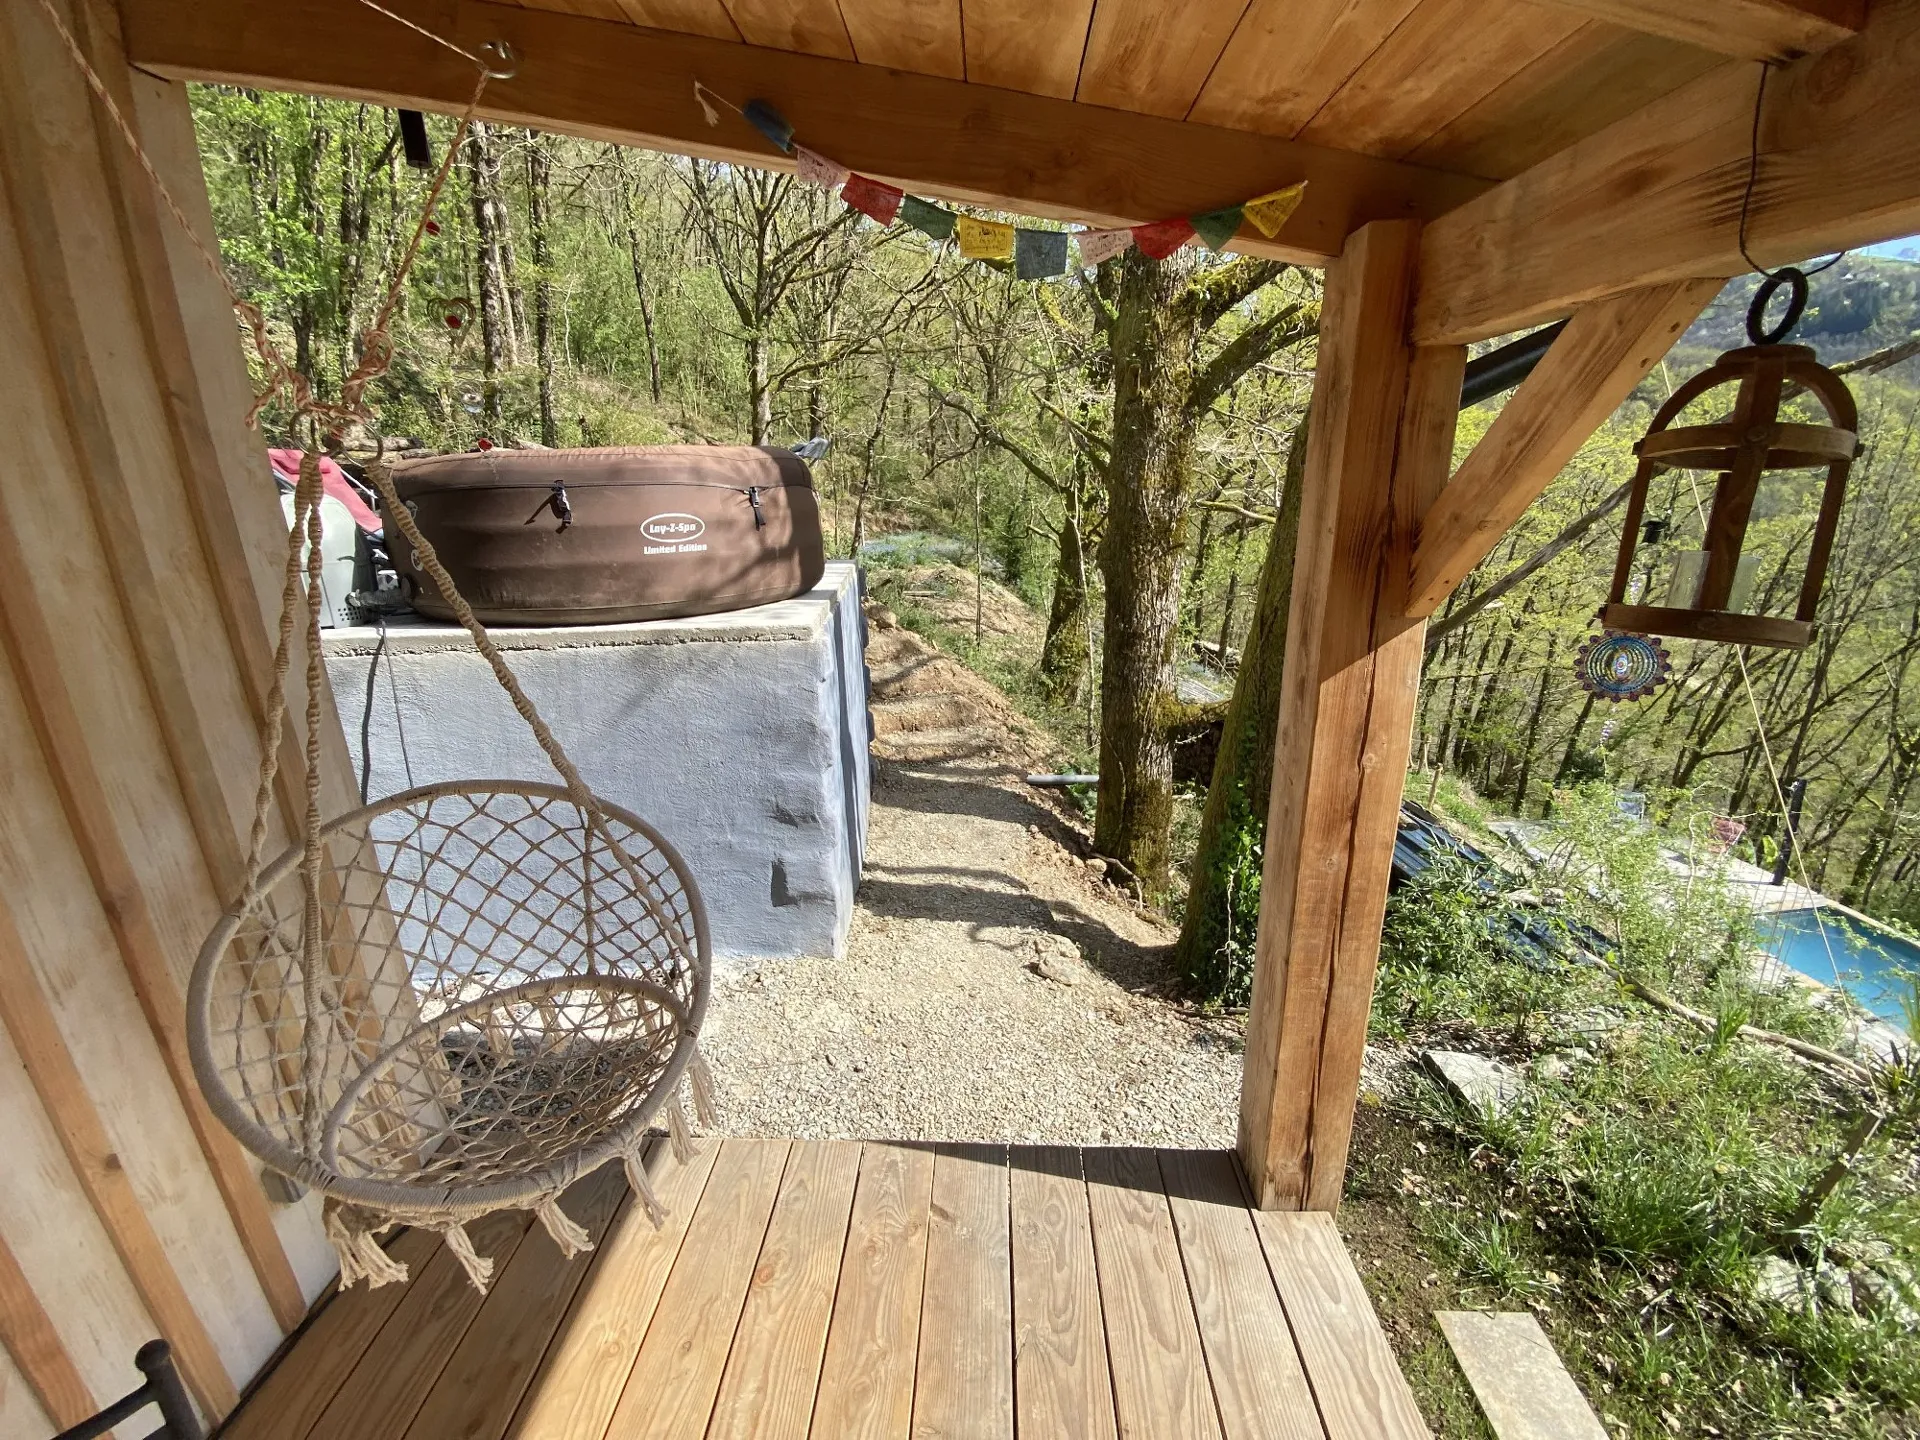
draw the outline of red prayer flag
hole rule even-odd
[[[1154,259],[1165,259],[1194,237],[1196,233],[1188,217],[1181,216],[1157,222],[1133,227],[1134,244],[1144,253]]]
[[[905,195],[901,189],[886,185],[856,173],[849,176],[841,191],[841,197],[845,203],[884,224],[891,224]]]

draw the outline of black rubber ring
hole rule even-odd
[[[1794,267],[1785,267],[1767,275],[1755,293],[1747,315],[1746,328],[1750,341],[1757,346],[1779,344],[1798,324],[1808,303],[1809,291],[1808,278],[1804,272]],[[1765,328],[1765,312],[1782,285],[1790,287],[1789,303],[1781,320],[1770,329]]]

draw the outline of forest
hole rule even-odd
[[[1214,999],[1243,1000],[1248,976],[1319,301],[1317,272],[1190,247],[1161,263],[1133,253],[1054,281],[1025,281],[902,226],[883,227],[793,177],[477,123],[465,140],[395,322],[395,363],[372,391],[380,433],[330,437],[350,455],[526,445],[833,442],[815,469],[832,555],[850,556],[881,536],[928,533],[1047,616],[1047,644],[1030,689],[1079,765],[1100,772],[1095,844],[1185,924],[1176,961],[1195,989]],[[1609,709],[1578,689],[1571,664],[1610,579],[1633,443],[1672,386],[1737,343],[1752,280],[1736,280],[1431,623],[1409,793],[1464,784],[1505,813],[1543,815],[1559,790],[1596,777],[1744,823],[1739,853],[1772,863],[1786,787],[1807,781],[1799,845],[1809,881],[1879,916],[1920,924],[1920,575],[1908,561],[1920,532],[1920,265],[1852,257],[1820,276],[1799,338],[1844,367],[1861,405],[1863,440],[1812,648],[1796,653],[1674,642],[1672,680],[1651,700]],[[395,114],[374,107],[220,87],[197,87],[195,115],[225,261],[320,396],[337,394],[432,178],[406,163]],[[1759,510],[1748,549],[1761,557],[1759,594],[1775,600],[1796,585],[1811,510],[1806,487],[1790,487]],[[1221,727],[1211,785],[1175,785],[1174,745],[1198,723]],[[1664,480],[1653,507],[1673,547],[1700,531],[1698,496]],[[1498,414],[1498,398],[1461,414],[1461,454]],[[1199,678],[1230,699],[1198,707],[1179,698]],[[453,138],[452,122],[428,118],[435,159]],[[281,439],[287,418],[268,409],[263,424]]]

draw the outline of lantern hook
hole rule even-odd
[[[1746,332],[1753,345],[1772,345],[1780,343],[1791,333],[1803,315],[1809,296],[1808,274],[1796,267],[1788,266],[1764,274],[1762,282],[1756,289],[1746,317]],[[1782,317],[1770,328],[1766,322],[1766,312],[1773,299],[1783,286],[1789,289],[1788,304]]]

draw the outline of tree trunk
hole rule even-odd
[[[1069,503],[1059,532],[1054,582],[1046,635],[1040,661],[1041,684],[1050,701],[1060,706],[1077,700],[1087,661],[1085,619],[1087,597],[1080,581],[1085,569],[1082,537],[1075,506]]]
[[[643,261],[640,235],[629,198],[626,213],[626,229],[631,269],[640,311],[647,354],[651,398],[657,405],[662,399],[661,364],[649,287]]]
[[[1296,548],[1302,503],[1300,479],[1307,449],[1307,421],[1302,420],[1291,439],[1285,485],[1258,579],[1252,616],[1225,721],[1201,825],[1181,933],[1174,951],[1175,968],[1200,994],[1227,1003],[1245,1003],[1251,984],[1263,844],[1274,760]]]
[[[1519,771],[1514,787],[1513,801],[1516,814],[1525,814],[1526,794],[1530,782],[1540,727],[1551,691],[1564,683],[1564,672],[1557,668],[1558,636],[1551,636],[1548,642],[1543,672],[1521,743]]]
[[[1173,668],[1183,530],[1195,465],[1198,416],[1188,406],[1200,329],[1197,310],[1172,303],[1186,278],[1181,266],[1132,251],[1123,259],[1112,345],[1114,364],[1113,434],[1109,460],[1107,527],[1098,555],[1105,582],[1105,655],[1101,688],[1100,785],[1095,831],[1095,848],[1125,865],[1153,895],[1167,886],[1173,794],[1172,747],[1166,724],[1174,705]]]
[[[554,403],[553,306],[552,265],[548,233],[548,208],[551,172],[551,152],[548,138],[529,129],[526,133],[530,241],[536,273],[534,287],[534,328],[539,377],[538,401],[541,443],[553,449],[559,445],[559,432]]]
[[[764,331],[756,329],[749,332],[745,344],[751,420],[751,444],[761,446],[769,444],[772,426],[771,343]]]
[[[479,281],[484,373],[483,399],[485,420],[495,428],[502,420],[501,400],[497,376],[512,364],[513,320],[502,251],[498,209],[494,194],[499,174],[491,129],[484,121],[473,121],[465,147],[471,205],[475,229],[475,255]]]

